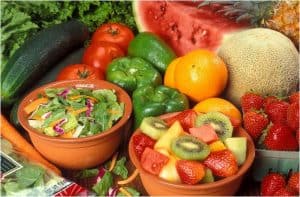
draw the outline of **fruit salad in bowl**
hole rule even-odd
[[[132,136],[129,145],[129,154],[133,163],[140,172],[142,182],[149,195],[233,195],[237,190],[245,173],[251,165],[254,159],[255,152],[253,143],[249,135],[241,128],[234,128],[229,117],[220,112],[198,113],[191,109],[183,111],[164,115],[157,117],[148,117],[144,118],[140,126]]]

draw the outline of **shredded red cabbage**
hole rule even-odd
[[[64,130],[61,126],[65,123],[67,122],[67,118],[65,118],[63,119],[54,126],[53,128],[56,132],[57,133],[60,135],[64,134]]]
[[[91,115],[91,113],[93,109],[94,104],[93,103],[90,99],[87,99],[86,101],[86,105],[88,109],[87,108],[86,115],[88,117],[92,116]]]
[[[48,118],[51,114],[53,112],[50,111],[48,112],[46,112],[46,113],[42,115],[43,120],[44,119]]]
[[[64,90],[60,93],[57,95],[63,97],[65,100],[68,93],[69,93],[70,89],[69,90],[68,88]]]
[[[108,197],[116,197],[119,189],[118,187],[111,187],[110,189],[109,187],[108,193]]]

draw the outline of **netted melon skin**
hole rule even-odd
[[[223,96],[239,107],[240,107],[240,99],[243,94],[250,91],[263,95],[278,95],[283,93],[288,94],[296,90],[299,82],[299,53],[293,44],[291,40],[282,34],[276,31],[264,28],[255,28],[236,33],[222,44],[217,54],[222,58],[228,67],[229,75],[229,80]]]

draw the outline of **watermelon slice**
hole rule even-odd
[[[133,11],[138,29],[140,32],[147,31],[153,32],[159,36],[171,46],[178,56],[184,55],[190,51],[201,48],[216,51],[226,37],[227,37],[232,33],[246,28],[250,25],[246,23],[238,23],[219,14],[209,6],[204,6],[197,9],[197,5],[202,2],[198,1],[185,2],[183,1],[179,2],[173,1],[133,1]]]

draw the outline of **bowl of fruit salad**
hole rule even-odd
[[[40,87],[29,93],[21,102],[18,109],[18,118],[22,126],[28,133],[33,144],[42,155],[47,159],[60,167],[68,169],[81,169],[96,166],[111,157],[118,147],[121,141],[122,136],[130,127],[130,118],[132,110],[132,104],[129,95],[120,87],[108,82],[100,80],[72,80],[66,81],[53,82]]]
[[[131,161],[139,171],[142,183],[149,195],[208,195],[212,196],[223,195],[234,195],[238,189],[245,174],[249,169],[254,160],[255,154],[255,150],[253,142],[250,136],[241,128],[234,128],[231,123],[230,119],[225,115],[219,112],[210,112],[203,114],[199,114],[190,109],[182,112],[169,114],[158,117],[148,117],[143,120],[140,126],[134,133],[130,139],[129,146],[129,153]]]

